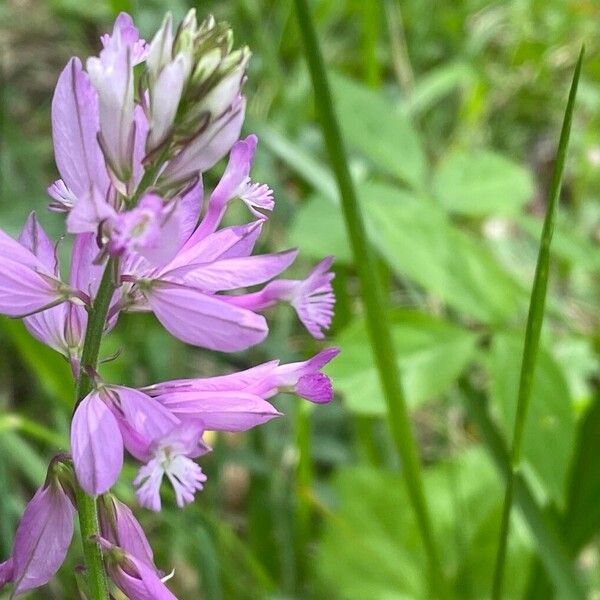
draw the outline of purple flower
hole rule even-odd
[[[246,102],[244,97],[239,95],[230,107],[221,115],[212,122],[203,128],[199,134],[185,145],[181,151],[170,161],[161,177],[161,181],[174,186],[186,182],[200,172],[204,172],[212,167],[227,154],[239,136],[245,115]]]
[[[281,365],[276,361],[271,361],[245,371],[217,377],[175,380],[157,384],[144,388],[144,392],[153,397],[174,414],[183,420],[194,419],[203,423],[206,430],[242,431],[263,423],[281,414],[266,400],[281,392],[294,393],[314,403],[325,403],[333,400],[333,389],[330,379],[319,371],[340,352],[338,348],[328,348],[306,361]]]
[[[179,420],[159,403],[141,392],[126,387],[101,385],[82,400],[75,411],[71,426],[71,446],[76,475],[81,486],[90,496],[105,493],[117,480],[123,465],[123,448],[126,447],[130,453],[139,458],[145,457],[155,438],[169,431],[178,424]]]
[[[107,194],[110,183],[102,152],[97,140],[99,129],[98,96],[78,58],[72,58],[59,77],[52,102],[52,128],[56,163],[62,179],[56,182],[48,190],[56,202],[54,209],[69,210],[94,187],[102,198]]]
[[[142,528],[129,507],[121,502],[113,494],[105,494],[99,498],[98,504],[101,533],[104,538],[113,544],[120,547],[133,556],[155,570],[153,552]]]
[[[246,139],[236,142],[232,147],[228,164],[222,177],[210,198],[206,215],[198,229],[198,236],[205,236],[212,233],[216,230],[224,215],[228,204],[232,199],[239,197],[250,207],[254,215],[262,219],[266,218],[256,210],[256,206],[268,210],[272,210],[274,206],[272,192],[268,186],[252,183],[249,175],[257,144],[257,136],[249,135]]]
[[[122,548],[103,538],[99,538],[99,543],[104,551],[109,575],[118,588],[131,600],[177,600],[159,577],[155,569]]]
[[[38,248],[41,258],[0,230],[0,313],[12,317],[23,317],[57,305],[65,301],[74,295],[73,291],[55,276],[56,264],[53,251],[51,259],[45,240]]]
[[[124,193],[127,188],[120,185],[128,183],[132,175],[133,165],[133,151],[135,131],[134,124],[134,81],[133,66],[145,58],[145,42],[141,39],[129,15],[121,13],[117,19],[111,36],[105,35],[102,39],[104,47],[99,56],[89,58],[86,65],[89,77],[98,94],[100,131],[99,140],[109,167],[116,179],[114,182]]]
[[[140,391],[122,386],[102,385],[90,394],[78,405],[71,426],[71,445],[76,475],[81,486],[88,494],[95,495],[105,493],[117,480],[123,464],[123,447],[138,460],[148,464],[142,467],[134,483],[138,488],[138,499],[142,505],[159,511],[161,505],[159,491],[163,476],[167,476],[174,488],[178,505],[182,506],[192,501],[195,491],[201,489],[205,478],[199,466],[191,460],[210,450],[202,441],[204,425],[198,421],[183,423],[158,401]]]
[[[27,591],[45,585],[54,576],[65,559],[73,534],[73,521],[75,510],[71,499],[65,492],[57,477],[49,474],[48,481],[36,493],[25,509],[18,526],[12,550],[12,556],[5,562],[0,565],[0,589],[8,582],[13,582],[12,598],[20,595]]]
[[[171,132],[183,90],[191,72],[193,58],[189,52],[173,53],[172,16],[168,13],[163,22],[161,29],[157,33],[150,44],[146,62],[149,78],[149,109],[151,126],[146,148],[149,153],[162,144]]]
[[[119,256],[126,252],[134,252],[145,258],[153,265],[159,265],[167,263],[176,253],[179,249],[182,225],[177,207],[177,200],[167,204],[157,194],[146,194],[140,201],[137,206],[129,211],[113,215],[109,222],[110,238],[107,247],[110,253]]]
[[[25,318],[24,322],[29,332],[39,340],[61,353],[69,359],[76,375],[78,374],[78,365],[87,319],[87,312],[82,305],[70,303],[63,303],[36,313]],[[69,285],[74,289],[78,289],[89,297],[93,297],[97,289],[102,274],[102,266],[94,263],[98,250],[93,234],[81,234],[75,237],[71,259],[71,267],[69,275]],[[58,263],[55,247],[37,220],[35,213],[31,213],[27,220],[19,238],[19,243],[33,253],[46,268],[59,278]],[[114,325],[114,318],[109,326]]]
[[[195,492],[203,489],[203,485],[207,478],[200,467],[192,459],[206,453],[210,449],[202,443],[203,422],[187,421],[174,428],[167,434],[155,440],[148,452],[148,462],[139,471],[134,483],[137,488],[136,493],[140,505],[155,511],[161,511],[160,486],[165,474],[171,483],[175,492],[177,504],[180,508],[193,501]]]

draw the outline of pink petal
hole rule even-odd
[[[150,449],[155,440],[165,435],[180,422],[172,413],[156,400],[137,390],[123,386],[109,386],[107,389],[114,403],[113,413],[117,419],[125,447],[135,457],[143,461],[147,460]]]
[[[153,552],[142,528],[129,507],[112,495],[106,495],[99,502],[99,517],[102,535],[109,541],[122,548],[127,552],[155,570]]]
[[[22,230],[18,240],[20,244],[26,248],[39,259],[38,260],[42,263],[49,273],[58,274],[58,267],[55,246],[49,238],[37,219],[35,212],[32,212],[28,217]]]
[[[183,182],[190,178],[209,169],[225,156],[239,136],[245,115],[245,99],[241,95],[228,112],[212,123],[201,133],[195,138],[169,163],[162,176],[167,181],[172,183]]]
[[[117,565],[109,569],[112,578],[118,587],[124,592],[127,597],[137,600],[177,600],[158,576],[154,570],[141,561],[131,555],[127,555],[125,560],[129,563],[126,570]]]
[[[273,419],[281,414],[268,402],[254,394],[237,391],[203,392],[181,391],[161,395],[156,398],[172,412],[184,421],[191,418],[199,420],[206,430],[210,430],[234,432],[244,431]]]
[[[12,317],[22,317],[48,308],[65,300],[63,294],[57,290],[61,282],[51,283],[51,278],[42,276],[28,266],[0,256],[0,313]]]
[[[52,103],[52,124],[54,147],[57,166],[65,185],[79,198],[93,185],[103,194],[107,192],[109,180],[101,150],[97,140],[97,134],[99,130],[98,97],[78,58],[72,58],[59,77]]]
[[[81,192],[76,203],[69,213],[67,220],[67,228],[70,233],[76,234],[89,232],[96,233],[100,224],[105,221],[111,218],[115,215],[115,210],[107,201],[105,195],[100,192],[97,187],[91,187]]]
[[[210,292],[225,291],[260,284],[273,278],[289,267],[298,255],[296,249],[280,253],[219,260],[206,264],[191,265],[165,273],[164,277]]]
[[[146,154],[145,148],[149,130],[149,122],[141,105],[137,104],[134,109],[134,121],[135,131],[133,151],[133,166],[132,189],[136,189],[143,176],[144,172],[143,160]]]
[[[100,397],[98,392],[92,392],[78,406],[73,417],[71,428],[71,444],[73,459],[78,481],[84,490],[91,495],[97,495],[106,492],[118,479],[123,463],[123,440],[116,420],[112,413]]]
[[[236,258],[250,255],[261,232],[263,221],[256,221],[240,226],[234,226],[222,229],[205,237],[200,236],[197,229],[191,236],[178,254],[164,270],[170,270],[190,264],[213,262],[219,258]]]
[[[231,373],[226,375],[204,378],[195,378],[174,380],[163,382],[143,388],[145,392],[152,396],[156,396],[173,393],[179,391],[186,392],[199,391],[197,392],[240,391],[252,387],[253,389],[263,381],[271,376],[276,368],[279,364],[279,360],[273,360],[243,371]]]
[[[43,263],[26,247],[5,233],[4,231],[0,230],[0,260],[6,258],[42,271],[47,271],[47,270]],[[48,274],[53,272],[51,269]]]
[[[158,319],[169,332],[183,341],[190,344],[224,352],[240,351],[259,343],[267,336],[268,329],[264,318],[249,311],[231,306],[216,297],[206,295],[197,290],[163,281],[156,281],[144,292],[151,308]]]
[[[59,485],[51,483],[46,487],[40,488],[26,507],[16,532],[13,548],[13,597],[30,590],[45,585],[56,573],[64,560],[73,535],[73,521],[75,510],[70,500]]]
[[[59,305],[24,318],[24,323],[30,334],[43,343],[66,356],[68,355],[67,349],[69,345],[66,339],[67,322],[70,310],[75,307],[66,303]]]

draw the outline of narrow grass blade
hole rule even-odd
[[[562,127],[555,166],[551,183],[547,213],[544,223],[532,291],[526,328],[525,339],[511,451],[511,470],[507,481],[492,592],[492,600],[501,598],[508,537],[510,526],[510,515],[516,481],[520,470],[523,435],[531,392],[542,324],[545,308],[550,258],[550,249],[556,218],[576,96],[584,52],[582,47],[574,73]]]
[[[585,596],[579,580],[569,556],[569,552],[560,537],[558,524],[551,519],[538,504],[526,481],[518,476],[515,480],[515,502],[526,521],[536,545],[537,552],[547,575],[566,600],[582,600]],[[469,415],[475,422],[489,452],[503,478],[507,481],[511,475],[510,455],[504,439],[490,417],[485,396],[473,388],[467,381],[462,381],[461,386]]]
[[[402,459],[403,471],[411,504],[414,509],[430,567],[433,592],[436,597],[446,597],[450,590],[445,584],[423,488],[420,460],[395,359],[396,354],[391,336],[386,307],[387,303],[377,277],[377,268],[367,238],[364,221],[350,174],[346,154],[333,104],[324,64],[314,26],[306,0],[295,0],[296,12],[314,89],[315,99],[329,157],[339,188],[343,213],[357,271],[359,277],[370,339],[387,405],[389,424],[396,447]]]

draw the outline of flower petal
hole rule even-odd
[[[117,419],[124,445],[133,456],[143,461],[148,460],[148,453],[155,440],[166,434],[179,424],[179,420],[167,409],[155,399],[138,390],[122,386],[108,386],[107,390],[112,400],[113,413]]]
[[[73,417],[71,428],[71,445],[74,465],[78,481],[84,490],[91,495],[97,495],[106,492],[118,479],[123,463],[123,440],[116,420],[109,408],[102,400],[97,392],[92,392],[78,406]]]
[[[201,421],[206,430],[234,432],[245,431],[281,415],[271,404],[255,394],[233,391],[205,392],[182,391],[163,394],[156,398],[160,402],[183,421],[192,418]]]
[[[98,97],[78,58],[72,58],[59,77],[52,102],[52,127],[55,155],[58,169],[65,184],[78,198],[89,190],[90,186],[96,187],[103,196],[109,187],[109,180],[101,150],[97,140],[97,134],[99,130]]]
[[[28,217],[18,239],[19,243],[29,250],[42,263],[49,273],[58,274],[58,269],[57,258],[54,245],[38,221],[34,211]]]
[[[278,275],[292,264],[297,255],[296,249],[279,253],[219,260],[209,263],[196,265],[192,264],[164,274],[164,277],[195,287],[207,292],[225,291],[260,284]]]
[[[163,281],[155,281],[144,293],[152,310],[158,319],[170,333],[187,343],[205,348],[227,352],[240,351],[259,343],[267,336],[268,330],[265,318],[247,310],[232,306],[216,297],[209,296],[195,289]]]
[[[44,488],[40,488],[25,509],[16,532],[13,548],[13,596],[19,595],[29,590],[45,585],[56,573],[64,560],[73,535],[73,521],[75,510],[71,501],[58,484],[51,482]]]
[[[43,277],[37,272],[28,266],[0,256],[0,313],[12,317],[22,317],[43,310],[66,300],[64,294],[58,290],[59,281],[53,284],[50,277]]]

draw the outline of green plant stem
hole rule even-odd
[[[492,591],[492,600],[497,600],[501,598],[510,523],[510,517],[516,479],[520,472],[523,436],[531,393],[545,307],[550,259],[550,249],[556,218],[576,95],[584,51],[582,47],[574,73],[561,131],[556,161],[551,183],[548,208],[544,223],[528,313],[516,411],[510,456],[511,468],[507,482],[503,507],[499,541],[495,567]]]
[[[556,587],[564,597],[570,600],[581,600],[585,596],[569,555],[568,548],[564,545],[555,519],[539,506],[534,495],[523,478],[516,476],[514,487],[514,499],[526,521],[537,547],[537,553],[546,571]],[[462,379],[461,386],[469,415],[475,423],[484,441],[489,454],[494,461],[503,479],[507,482],[511,472],[510,455],[505,441],[489,415],[487,398],[466,379]]]
[[[432,587],[437,598],[447,596],[449,591],[445,584],[423,488],[420,460],[395,359],[396,354],[390,333],[391,329],[386,309],[386,301],[378,281],[376,264],[367,240],[365,226],[349,171],[346,155],[332,100],[323,60],[308,5],[306,0],[295,0],[296,11],[314,88],[315,98],[327,149],[339,189],[346,226],[361,286],[367,325],[380,379],[386,400],[389,424],[394,441],[401,458],[410,501],[414,510],[430,567]]]
[[[93,305],[89,311],[87,328],[82,353],[80,374],[76,386],[76,406],[92,390],[92,384],[87,370],[96,370],[101,342],[111,299],[115,289],[114,279],[115,261],[111,258],[107,263]],[[107,580],[101,550],[94,538],[100,534],[97,513],[96,498],[86,494],[80,486],[76,484],[75,489],[78,512],[89,592],[91,600],[109,600]]]

